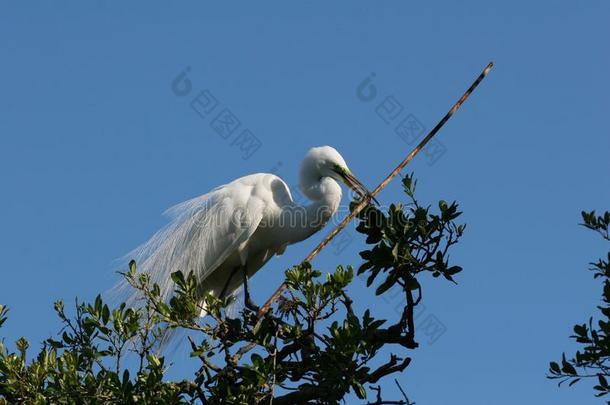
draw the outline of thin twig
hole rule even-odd
[[[410,401],[397,379],[394,379],[395,384],[397,385],[404,398],[406,402],[406,405],[415,405],[415,403]]]
[[[415,157],[436,134],[461,106],[479,84],[487,75],[493,66],[493,62],[490,62],[483,71],[446,114],[428,134],[406,157],[371,193],[363,197],[353,211],[338,224],[323,241],[318,244],[313,250],[304,260],[304,262],[311,262],[319,253],[338,233],[342,231],[349,222],[356,217],[387,184]],[[259,318],[263,316],[267,313],[271,306],[279,297],[286,288],[286,284],[282,283],[260,309],[257,314]]]

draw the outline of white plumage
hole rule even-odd
[[[302,193],[313,201],[308,206],[300,206],[294,203],[289,188],[281,178],[272,174],[261,173],[249,175],[217,188],[206,194],[178,204],[165,212],[171,221],[149,240],[128,254],[126,258],[136,260],[139,271],[149,273],[152,281],[160,286],[162,297],[166,300],[170,298],[175,287],[170,275],[179,270],[185,272],[194,271],[203,288],[202,293],[216,296],[233,294],[243,282],[243,271],[250,278],[274,255],[283,253],[287,245],[298,242],[308,237],[323,227],[338,208],[342,194],[338,181],[342,181],[361,195],[369,192],[350,172],[343,158],[333,147],[324,146],[310,149],[303,161],[300,172],[300,186]],[[118,288],[124,291],[127,287],[124,280]],[[134,292],[128,301],[132,303],[136,296]]]

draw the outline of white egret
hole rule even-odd
[[[162,299],[169,299],[174,289],[174,284],[170,277],[173,272],[180,270],[186,272],[193,271],[203,288],[202,294],[211,294],[217,297],[224,297],[235,293],[246,279],[254,275],[272,256],[282,254],[288,245],[304,240],[321,229],[338,209],[342,196],[342,191],[339,182],[343,182],[361,196],[369,192],[351,173],[341,155],[331,146],[313,147],[306,155],[300,168],[300,188],[303,194],[311,200],[310,205],[300,206],[293,201],[288,185],[279,177],[273,174],[261,173],[246,176],[219,187],[206,194],[179,204],[165,212],[172,220],[148,241],[127,255],[138,263],[138,270],[150,274],[151,281],[160,285]]]

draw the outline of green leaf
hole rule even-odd
[[[550,369],[553,373],[558,374],[562,373],[561,372],[561,370],[559,364],[555,362],[550,362]]]
[[[109,320],[110,315],[110,311],[108,306],[106,305],[104,305],[102,309],[102,320],[103,324],[107,324]]]
[[[251,355],[251,361],[254,366],[258,368],[260,368],[263,364],[264,362],[262,357],[258,354],[255,353]]]
[[[359,399],[365,399],[366,397],[366,391],[362,384],[356,381],[355,380],[352,384],[352,388],[353,387],[355,392]]]
[[[184,289],[186,288],[186,282],[184,276],[184,274],[180,271],[176,271],[171,274],[171,279],[180,287]]]
[[[446,270],[446,274],[447,273],[451,275],[454,275],[462,271],[463,270],[462,267],[458,266],[451,266]]]
[[[389,289],[394,285],[396,281],[396,277],[392,274],[390,274],[382,284],[377,287],[376,291],[376,295],[380,295],[382,294]]]
[[[579,379],[581,378],[576,378],[574,379],[570,382],[568,386],[572,386],[581,380]]]

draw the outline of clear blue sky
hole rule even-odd
[[[578,225],[581,209],[610,209],[609,165],[610,139],[608,127],[610,52],[610,6],[607,1],[538,3],[534,2],[267,2],[179,3],[90,1],[33,3],[20,1],[0,5],[0,240],[2,263],[0,301],[11,308],[11,318],[1,334],[12,341],[22,334],[38,342],[59,329],[51,307],[54,300],[91,299],[116,281],[110,262],[140,243],[165,222],[159,214],[167,207],[245,174],[275,169],[290,184],[295,184],[299,161],[310,146],[333,144],[367,185],[375,185],[411,148],[394,131],[397,122],[410,114],[429,130],[490,60],[497,65],[470,100],[438,135],[445,153],[433,164],[422,154],[410,166],[419,179],[422,200],[459,200],[468,226],[463,243],[456,246],[453,258],[465,268],[456,285],[426,278],[423,319],[439,321],[445,332],[432,343],[421,334],[422,349],[409,353],[415,361],[399,379],[417,404],[596,404],[589,386],[559,389],[544,377],[549,361],[570,349],[571,324],[585,320],[599,301],[600,288],[584,268],[609,249]],[[301,260],[322,236],[323,232],[269,263],[252,281],[256,300],[262,301],[281,280],[283,268]],[[314,263],[324,270],[344,262],[356,264],[363,242],[351,227],[352,241],[339,256],[329,248]],[[240,127],[225,140],[210,126],[215,115],[226,107],[240,120]],[[188,103],[206,88],[218,103],[214,114],[201,118]],[[360,306],[370,306],[382,316],[391,316],[395,303],[372,298],[356,285]],[[390,95],[403,106],[399,117],[387,125],[375,108]],[[369,102],[357,98],[357,86],[373,72],[377,98]],[[188,66],[191,94],[180,97],[172,91],[172,80]],[[261,146],[246,160],[240,131],[248,128]],[[403,199],[397,182],[379,196],[385,203]],[[171,372],[178,377],[190,370],[189,362],[180,356]],[[386,393],[395,391],[390,380]]]

